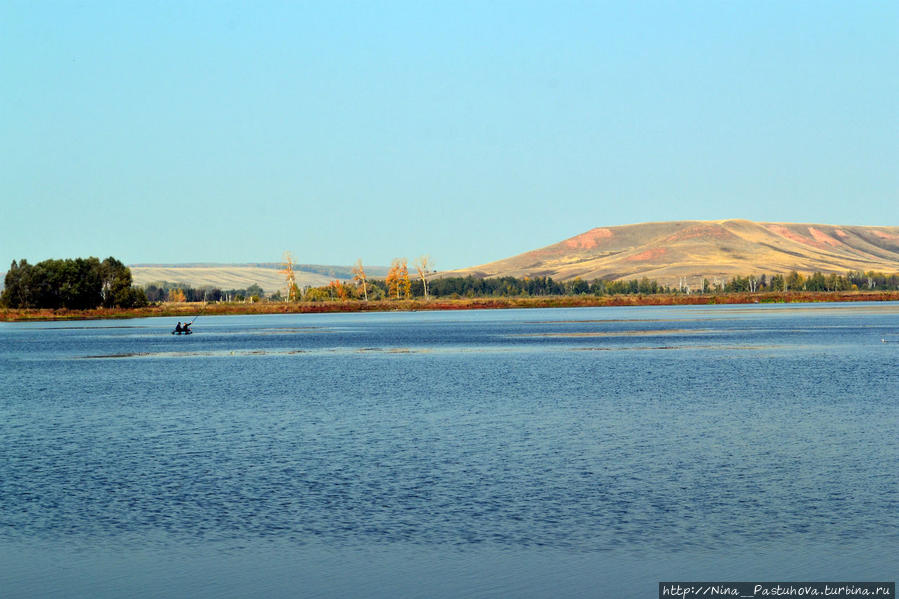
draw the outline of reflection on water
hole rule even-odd
[[[289,596],[340,596],[600,596],[599,586],[626,597],[652,595],[659,579],[893,579],[899,550],[897,464],[896,345],[880,341],[897,331],[897,304],[852,306],[712,308],[628,308],[396,314],[296,315],[200,318],[191,337],[171,336],[168,319],[138,319],[126,328],[94,322],[79,326],[31,323],[0,326],[0,500],[0,586],[23,596],[107,595],[246,596],[256,590],[268,595]]]

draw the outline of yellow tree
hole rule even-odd
[[[409,278],[408,266],[406,258],[402,258],[400,262],[398,298],[399,296],[399,291],[402,291],[404,297],[408,300],[411,296],[411,282]]]
[[[341,300],[346,300],[348,297],[348,290],[346,286],[338,280],[333,280],[329,283],[328,287],[331,298],[336,297]]]
[[[429,255],[422,255],[415,261],[414,265],[421,280],[423,285],[424,300],[428,302],[429,296],[427,275],[433,268],[433,264]]]
[[[366,275],[363,266],[361,258],[357,260],[356,264],[353,268],[352,271],[354,275],[354,279],[357,283],[357,285],[361,284],[365,301],[368,301],[367,286]]]
[[[352,292],[353,288],[339,280],[332,280],[328,286],[329,294],[332,298],[335,297],[343,301],[349,299]]]
[[[388,290],[388,297],[394,297],[395,299],[399,299],[400,285],[399,286],[400,278],[400,259],[394,259],[391,264],[391,266],[385,279]]]

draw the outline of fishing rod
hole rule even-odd
[[[192,325],[195,320],[204,312],[208,304],[203,303],[205,304],[204,305],[198,313],[187,325]]]

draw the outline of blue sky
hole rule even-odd
[[[278,261],[287,249],[302,263],[387,264],[393,257],[430,254],[440,270],[483,263],[560,241],[594,227],[663,220],[745,218],[753,220],[899,226],[899,2],[886,2],[149,2],[6,2],[0,3],[0,271],[12,260],[112,255],[127,263]]]

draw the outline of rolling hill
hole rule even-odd
[[[743,220],[676,221],[596,228],[561,242],[505,259],[474,267],[442,272],[439,276],[516,277],[550,276],[557,280],[582,279],[630,279],[646,277],[667,285],[677,285],[683,280],[692,285],[704,278],[723,282],[737,275],[788,273],[793,270],[803,273],[819,272],[844,274],[849,271],[899,272],[899,227],[882,227],[781,223],[760,223]]]
[[[285,275],[280,272],[283,265],[276,263],[225,264],[188,263],[186,264],[140,264],[130,265],[134,284],[140,286],[162,282],[181,283],[191,287],[215,287],[223,290],[244,289],[255,283],[269,295],[279,290],[286,290]],[[347,280],[352,278],[351,267],[345,266],[310,265],[294,265],[297,284],[301,287],[326,285],[333,280]],[[383,267],[366,267],[366,271],[372,278],[385,276],[387,269]]]

